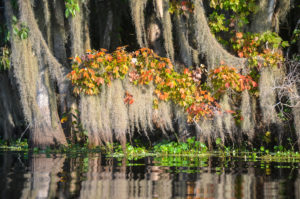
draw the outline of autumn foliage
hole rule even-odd
[[[279,47],[285,47],[289,44],[282,40],[276,33],[270,32],[266,32],[262,34],[247,33],[243,34],[242,32],[237,32],[231,40],[233,45],[233,49],[236,51],[238,56],[242,58],[248,58],[249,65],[258,69],[262,67],[269,66],[280,66],[284,59],[283,56],[282,51],[279,50]]]
[[[213,88],[207,88],[201,81],[203,71],[200,67],[193,70],[185,68],[181,74],[175,71],[173,65],[169,59],[161,57],[154,53],[152,49],[143,48],[131,53],[127,52],[124,47],[119,47],[113,53],[108,53],[104,48],[99,51],[93,50],[87,51],[85,55],[73,58],[72,71],[66,76],[71,80],[74,87],[74,93],[77,94],[83,93],[89,95],[95,95],[101,93],[101,86],[109,86],[112,81],[116,79],[122,79],[127,78],[133,85],[144,85],[153,84],[155,88],[154,93],[157,97],[153,103],[153,107],[157,109],[159,101],[171,101],[184,109],[188,114],[188,121],[196,121],[203,117],[212,117],[215,111],[220,109],[217,101],[218,95],[212,95],[211,91],[218,91],[213,93],[219,93],[223,92],[227,89],[231,88],[238,92],[258,86],[250,77],[241,75],[234,68],[226,66],[222,66],[209,73],[209,76],[212,80]],[[128,90],[124,95],[124,103],[130,105],[134,103],[134,98]]]
[[[257,83],[249,76],[245,76],[238,73],[236,68],[227,66],[228,65],[221,65],[219,68],[215,69],[210,72],[209,76],[211,79],[213,86],[214,90],[215,90],[220,93],[224,93],[227,89],[231,89],[237,92],[240,92],[245,90],[249,90],[253,88],[257,87]]]

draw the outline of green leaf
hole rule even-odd
[[[85,136],[88,136],[88,131],[84,130],[83,133]]]
[[[68,18],[70,14],[70,12],[68,8],[65,10],[65,14],[66,18]]]
[[[288,47],[289,46],[289,42],[287,41],[283,41],[281,45],[283,48]]]
[[[18,20],[17,20],[16,16],[13,16],[12,19],[13,23],[16,24]]]
[[[75,10],[79,12],[80,10],[79,5],[80,4],[76,3],[75,8]]]
[[[220,145],[221,143],[221,138],[217,138],[215,142],[216,142],[216,145]]]
[[[18,35],[19,30],[18,27],[13,27],[13,33],[16,35]]]

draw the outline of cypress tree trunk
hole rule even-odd
[[[203,62],[208,70],[217,68],[222,61],[242,72],[248,71],[247,60],[233,55],[222,46],[211,32],[209,26],[205,6],[206,1],[193,0],[194,11],[186,15],[174,14],[169,13],[169,0],[131,0],[121,4],[118,0],[106,1],[79,1],[80,10],[73,16],[65,17],[65,0],[17,0],[18,10],[13,10],[10,0],[4,0],[6,24],[12,34],[14,26],[20,28],[21,23],[29,29],[28,38],[22,39],[13,33],[10,40],[12,69],[8,74],[0,73],[0,129],[5,139],[11,139],[13,130],[24,120],[30,128],[30,138],[32,145],[44,148],[48,146],[67,144],[66,137],[72,135],[71,122],[64,132],[60,120],[59,115],[72,109],[80,110],[78,117],[83,125],[89,132],[89,140],[91,145],[100,145],[117,139],[124,144],[128,135],[132,135],[136,132],[143,132],[146,137],[157,128],[164,132],[178,130],[186,133],[189,128],[186,122],[186,116],[181,109],[169,103],[160,103],[157,110],[152,110],[152,103],[155,98],[153,85],[141,86],[132,86],[128,79],[113,81],[111,87],[105,87],[98,96],[72,96],[72,87],[66,76],[70,69],[68,57],[80,56],[87,50],[93,48],[107,48],[111,50],[118,45],[127,45],[129,41],[132,48],[139,47],[151,47],[160,55],[168,57],[176,64],[176,70],[181,71],[184,66],[188,67],[192,65],[199,67]],[[201,121],[195,126],[199,139],[208,141],[211,147],[213,138],[220,137],[224,143],[227,137],[234,141],[241,140],[240,130],[252,140],[255,136],[255,127],[259,124],[267,128],[273,123],[279,123],[275,108],[271,106],[276,103],[276,92],[272,90],[273,77],[277,75],[275,69],[265,69],[261,71],[260,85],[260,100],[250,97],[249,92],[243,92],[237,104],[231,102],[230,93],[222,98],[221,103],[226,109],[235,110],[241,109],[241,114],[244,119],[240,128],[235,126],[233,118],[230,114],[217,115],[213,121]],[[290,0],[263,0],[258,3],[258,11],[251,19],[248,29],[254,32],[263,32],[269,30],[279,31],[279,24],[284,18],[290,6]],[[126,90],[130,92],[136,101],[128,107],[123,101]],[[13,105],[13,100],[19,101],[22,108],[21,115]],[[18,100],[15,93],[10,94],[9,89],[16,87]],[[18,22],[11,22],[14,15],[18,18]],[[124,22],[125,17],[132,17],[128,22]],[[128,32],[134,29],[134,34]],[[261,106],[255,106],[258,101]],[[35,9],[35,5],[41,7]],[[298,40],[298,49],[300,45]]]
[[[52,55],[41,33],[35,20],[31,5],[29,0],[28,0],[18,2],[19,8],[20,20],[27,25],[30,30],[30,32],[27,39],[22,40],[14,34],[11,38],[12,64],[12,69],[14,74],[14,78],[20,94],[22,109],[26,120],[30,128],[30,141],[33,146],[37,146],[43,148],[47,146],[60,145],[67,145],[66,139],[61,126],[57,110],[56,98],[53,81],[51,81],[50,74],[61,67],[57,60]],[[12,6],[9,1],[5,1],[5,7],[6,17],[12,33],[12,27],[11,21],[13,14]],[[59,83],[63,84],[63,74],[58,74],[62,71],[56,71],[56,74],[52,75],[60,78],[61,79],[56,78]]]

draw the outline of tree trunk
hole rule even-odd
[[[19,136],[22,124],[22,114],[20,110],[20,103],[17,94],[11,84],[7,73],[0,73],[0,127],[0,131],[2,134],[2,139],[7,140],[16,139],[18,135]]]
[[[112,50],[118,45],[130,45],[130,50],[135,50],[136,46],[153,48],[156,53],[170,58],[176,66],[176,70],[182,72],[183,66],[196,68],[202,64],[206,65],[207,70],[215,69],[222,62],[243,72],[249,71],[247,60],[230,54],[217,40],[210,30],[205,8],[203,1],[193,0],[193,11],[182,14],[168,12],[170,0],[129,0],[121,3],[117,0],[107,1],[77,1],[81,11],[76,11],[76,15],[65,19],[65,0],[17,0],[18,10],[12,10],[11,1],[4,1],[6,22],[12,34],[14,26],[21,28],[21,24],[29,29],[28,39],[21,39],[13,33],[11,37],[11,59],[12,67],[9,75],[0,73],[0,111],[0,129],[5,139],[10,139],[11,133],[20,122],[20,115],[13,105],[15,94],[10,94],[8,90],[15,87],[19,97],[24,119],[30,127],[30,138],[32,146],[45,147],[55,145],[67,145],[66,135],[73,136],[71,122],[64,133],[58,116],[71,110],[81,110],[76,122],[82,124],[89,132],[88,136],[90,145],[99,145],[119,139],[124,146],[128,137],[133,136],[135,132],[139,132],[148,137],[150,133],[157,129],[166,134],[170,131],[179,130],[179,136],[184,137],[190,129],[186,122],[186,115],[182,110],[170,103],[161,102],[157,110],[153,110],[153,100],[157,98],[153,93],[154,85],[138,86],[132,85],[127,78],[113,81],[110,87],[103,87],[101,93],[97,96],[89,96],[81,95],[76,97],[72,95],[72,87],[66,76],[70,69],[68,57],[81,56],[90,48],[105,48]],[[240,127],[236,126],[230,114],[217,115],[213,121],[202,121],[196,124],[197,136],[202,140],[207,140],[211,147],[215,137],[221,137],[224,144],[228,137],[235,142],[240,130],[252,140],[255,136],[255,129],[260,123],[264,130],[274,123],[279,123],[274,106],[276,102],[276,92],[272,89],[274,77],[278,75],[274,68],[260,70],[260,95],[256,100],[246,92],[241,93],[241,98],[235,99],[237,103],[231,103],[230,93],[221,100],[224,109],[239,110],[244,119]],[[249,31],[256,32],[264,32],[272,29],[278,31],[278,24],[284,17],[290,5],[290,0],[263,0],[258,2],[258,11],[250,20]],[[132,105],[123,104],[126,91],[132,94],[135,101]],[[11,22],[15,14],[19,21]],[[209,85],[208,81],[204,75],[202,79]],[[132,19],[125,22],[130,15]],[[133,35],[130,41],[128,35]],[[256,107],[256,101],[261,105]],[[40,8],[33,8],[34,4]],[[294,120],[298,120],[296,114]],[[134,33],[130,31],[135,28]]]
[[[54,86],[50,79],[51,67],[56,66],[56,69],[61,67],[59,64],[50,52],[35,21],[30,2],[27,0],[23,1],[19,1],[20,11],[20,20],[27,24],[30,30],[29,37],[25,40],[21,40],[15,35],[11,37],[12,61],[12,68],[18,89],[20,94],[22,107],[25,118],[30,126],[30,139],[32,146],[37,146],[43,148],[47,146],[60,145],[67,145],[66,139],[61,126],[57,111],[56,97],[55,95]],[[10,21],[13,14],[12,8],[9,1],[5,1],[6,19]],[[55,78],[61,81],[60,83],[64,82],[63,78],[63,74],[56,73]]]
[[[22,193],[21,198],[57,198],[57,189],[58,183],[61,179],[59,178],[58,174],[62,172],[65,160],[65,157],[44,157],[47,155],[39,155],[36,157],[32,157],[30,160],[31,174],[27,180],[26,186]]]

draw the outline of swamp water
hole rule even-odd
[[[267,198],[300,198],[300,176],[299,163],[290,163],[251,161],[239,158],[195,157],[150,157],[137,160],[130,160],[104,157],[99,154],[53,155],[37,154],[28,154],[20,152],[0,152],[0,198],[6,199],[21,198],[92,198],[110,198],[114,199],[133,198],[192,198],[211,199],[216,198],[221,199],[256,198],[260,199]]]

